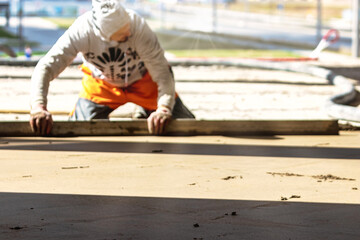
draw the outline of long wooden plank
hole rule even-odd
[[[236,135],[329,135],[337,135],[339,131],[338,122],[335,120],[172,120],[167,127],[167,131],[166,135],[180,135],[184,136],[191,135],[223,135],[227,136]],[[148,135],[147,125],[146,120],[126,120],[122,121],[55,121],[51,136],[112,136],[121,135],[125,136]],[[28,122],[22,121],[4,121],[0,123],[0,136],[36,136],[31,130]]]

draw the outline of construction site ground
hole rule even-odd
[[[220,65],[216,66],[173,66],[176,82],[176,89],[183,101],[198,119],[330,119],[324,108],[325,101],[341,91],[326,80],[304,74],[274,70],[232,67]],[[0,120],[25,120],[29,119],[30,78],[34,67],[8,66],[0,66]],[[54,115],[54,120],[66,120],[69,112],[74,108],[81,86],[82,73],[76,65],[67,68],[60,76],[51,83],[48,100],[48,108]],[[344,55],[326,53],[319,61],[307,63],[323,66],[331,69],[336,73],[352,79],[358,89],[360,77],[360,62]],[[134,109],[134,105],[130,103],[120,107],[112,113],[111,118],[130,117]],[[355,101],[354,105],[358,105],[360,101]]]
[[[301,136],[233,137],[211,136],[175,137],[123,137],[23,138],[0,138],[0,159],[1,165],[0,188],[0,233],[1,239],[148,239],[330,239],[360,239],[360,207],[360,160],[360,132],[340,132],[339,136]]]
[[[360,132],[340,130],[339,135],[307,136],[275,135],[271,136],[222,136],[156,137],[152,136],[72,137],[0,137],[0,239],[212,239],[360,239]],[[325,100],[340,91],[325,80],[302,74],[278,71],[217,66],[207,67],[178,67],[174,67],[177,91],[185,103],[199,119],[330,119],[323,108]],[[1,121],[28,120],[30,77],[34,67],[1,66],[0,93]],[[51,83],[48,109],[53,112],[55,120],[66,119],[66,114],[74,107],[81,84],[81,72],[73,65]],[[331,68],[336,72],[350,78],[358,87],[360,67],[358,60],[344,61],[339,57],[313,63]],[[129,104],[120,108],[112,114],[111,118],[130,117],[134,106]]]

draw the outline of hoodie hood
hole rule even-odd
[[[112,34],[116,32],[126,24],[130,22],[130,17],[129,15],[121,4],[119,0],[92,0],[92,12],[94,28],[95,34],[101,37],[102,40],[109,41]]]

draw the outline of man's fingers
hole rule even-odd
[[[38,114],[40,115],[35,115],[30,117],[30,124],[31,128],[34,133],[42,135],[46,135],[50,134],[53,124],[52,116],[49,114]]]
[[[169,118],[171,117],[171,115],[167,115],[161,112],[153,112],[149,117],[147,120],[148,128],[150,134],[159,135],[163,134],[165,131],[166,126]]]
[[[153,115],[151,114],[147,120],[148,128],[150,134],[153,134],[154,130],[153,119]]]
[[[35,119],[36,133],[41,133],[41,117],[40,119],[39,117]]]
[[[48,116],[47,118],[47,122],[48,124],[47,125],[46,134],[50,134],[53,124],[53,121],[51,116]]]
[[[47,115],[41,118],[41,135],[45,135],[50,133],[52,126],[52,117],[49,115]]]
[[[167,116],[161,116],[157,117],[155,122],[156,134],[159,135],[163,134],[165,131],[166,125],[168,118]]]
[[[164,133],[167,120],[167,118],[168,117],[165,116],[161,117],[161,118],[159,122],[159,126],[160,124],[159,129],[159,134],[163,134]]]
[[[36,119],[32,117],[31,116],[29,123],[30,121],[30,124],[32,132],[34,132],[34,134],[37,130],[36,123]]]
[[[170,119],[170,118],[166,118],[164,119],[163,128],[163,132],[165,132],[165,128],[166,130],[168,123],[169,125]]]
[[[45,135],[47,127],[47,123],[46,118],[41,118],[40,123],[42,125],[38,126],[40,127],[40,131],[41,135]]]
[[[160,131],[161,123],[160,125],[160,120],[161,118],[156,114],[151,114],[150,117],[149,116],[147,123],[148,121],[148,129],[150,134],[153,134],[158,135]]]
[[[50,132],[52,128],[53,123],[52,119],[53,118],[49,115],[46,116],[41,119],[41,135],[45,135],[50,134]]]
[[[159,127],[160,123],[160,117],[157,115],[156,114],[153,121],[155,130],[154,131],[157,136],[159,134],[160,126]]]

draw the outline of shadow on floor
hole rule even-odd
[[[184,143],[151,143],[147,142],[103,141],[88,141],[72,139],[53,140],[31,139],[24,139],[18,138],[14,140],[10,139],[0,140],[0,149],[9,150],[23,150],[46,151],[65,151],[88,152],[134,153],[172,154],[212,155],[217,156],[248,156],[271,157],[311,158],[338,159],[354,159],[359,160],[360,152],[360,148],[319,147],[319,146],[308,147],[298,146],[278,146],[254,145],[206,144]]]
[[[113,240],[128,239],[182,239],[250,239],[254,240],[305,239],[360,239],[360,205],[348,204],[335,204],[258,201],[195,199],[165,198],[75,195],[24,193],[10,193],[2,192],[0,196],[0,229],[1,239],[82,239],[109,239]]]

